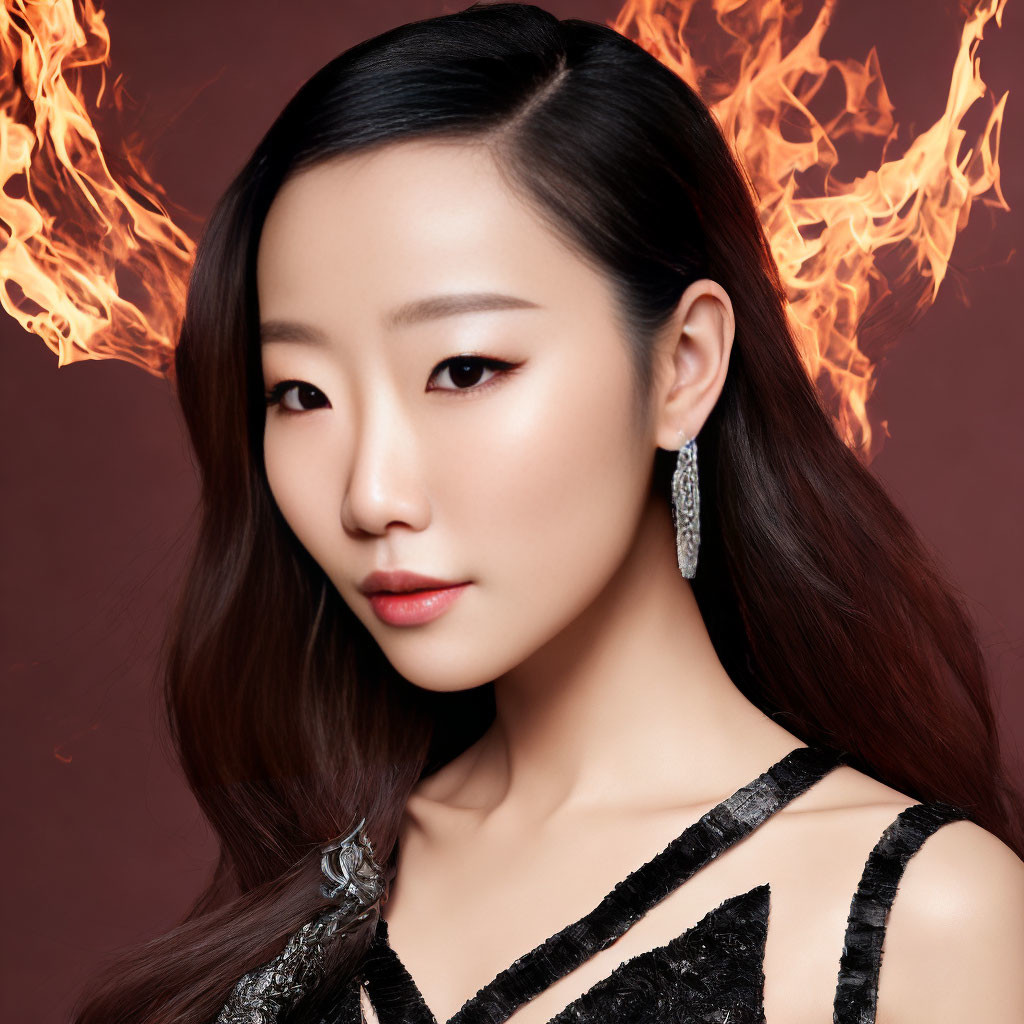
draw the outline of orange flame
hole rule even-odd
[[[875,385],[876,362],[863,352],[862,337],[896,296],[905,304],[902,316],[908,323],[934,301],[948,264],[957,232],[966,225],[972,201],[992,190],[991,205],[1009,209],[1000,189],[998,150],[1006,93],[996,103],[975,145],[960,158],[963,116],[986,91],[975,53],[985,25],[993,18],[1000,27],[1005,0],[983,0],[965,22],[943,117],[912,141],[904,155],[846,183],[833,174],[838,162],[836,143],[843,136],[884,138],[883,154],[898,131],[873,47],[865,62],[823,59],[819,50],[837,2],[826,0],[808,32],[786,50],[782,39],[786,23],[800,8],[774,0],[711,0],[716,21],[729,45],[713,64],[699,64],[685,37],[697,0],[629,0],[611,26],[641,45],[701,92],[749,175],[763,223],[789,297],[791,319],[808,372],[833,407],[842,438],[870,459],[877,449],[865,407]],[[832,68],[841,76],[846,98],[839,111],[824,123],[808,109]],[[816,192],[800,182],[813,174],[824,183]],[[722,83],[723,67],[735,67],[731,82]]]
[[[84,69],[98,67],[102,78],[94,106],[100,107],[106,82],[103,65],[109,64],[109,39],[102,12],[85,0],[79,22],[72,0],[7,0],[0,16],[0,238],[6,241],[0,253],[0,303],[28,330],[38,334],[59,357],[58,365],[91,358],[120,358],[162,375],[169,370],[195,244],[173,221],[158,198],[162,190],[149,178],[137,155],[124,143],[117,157],[120,181],[111,173],[84,97]],[[123,94],[118,90],[114,99],[120,110]],[[136,291],[138,304],[127,296]]]
[[[869,460],[878,446],[866,413],[879,356],[896,332],[882,333],[884,314],[899,302],[907,323],[933,302],[946,271],[956,235],[966,224],[973,199],[1008,210],[1000,188],[998,148],[1006,94],[998,100],[972,147],[961,157],[963,116],[986,91],[975,53],[986,23],[1000,23],[1006,0],[982,0],[965,21],[944,114],[896,160],[883,159],[898,130],[873,48],[864,62],[824,59],[819,51],[837,0],[825,0],[810,30],[786,49],[783,36],[800,5],[786,0],[710,0],[724,52],[702,65],[686,39],[698,0],[628,0],[610,26],[639,43],[701,92],[747,171],[763,222],[789,295],[790,315],[808,373],[833,409],[842,437]],[[6,0],[0,23],[3,91],[0,100],[0,225],[8,239],[0,254],[3,307],[59,355],[59,365],[86,358],[121,358],[161,375],[169,371],[195,244],[171,219],[136,150],[122,142],[117,154],[120,182],[110,170],[83,95],[83,70],[97,66],[102,80],[95,107],[102,99],[110,48],[103,15],[90,0],[81,0],[80,19],[72,0]],[[850,182],[838,180],[837,141],[844,137],[884,139],[881,165]],[[824,120],[809,109],[832,69],[840,75],[846,95],[840,110]],[[691,31],[688,38],[713,43],[707,32]],[[864,350],[872,332],[880,337],[870,355]],[[132,285],[138,290],[138,305],[126,297]]]

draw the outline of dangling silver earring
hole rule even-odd
[[[284,1010],[301,996],[322,981],[327,943],[342,940],[355,925],[377,915],[389,895],[384,873],[373,857],[373,845],[366,834],[364,818],[348,835],[321,848],[321,867],[323,878],[319,893],[334,904],[292,934],[282,952],[266,964],[249,972],[239,980],[217,1019],[217,1024],[275,1024]]]
[[[693,580],[696,571],[700,534],[700,509],[696,439],[692,438],[681,445],[672,482],[672,514],[676,532],[677,561],[682,577]],[[684,430],[679,433],[680,441],[684,436]]]

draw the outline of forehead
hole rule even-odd
[[[486,147],[466,143],[418,140],[388,145],[374,151],[336,158],[298,173],[281,187],[268,213],[260,240],[257,271],[262,316],[336,317],[340,301],[353,313],[384,309],[433,292],[480,290],[513,291],[542,306],[584,302],[597,303],[596,313],[607,312],[608,294],[602,277],[576,253],[508,185]]]

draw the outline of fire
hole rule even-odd
[[[838,0],[826,0],[802,38],[786,39],[800,5],[792,0],[709,0],[714,32],[693,31],[698,0],[628,0],[610,26],[633,39],[701,91],[745,167],[788,294],[790,314],[806,368],[832,408],[842,437],[868,461],[879,447],[866,410],[881,352],[890,341],[893,310],[906,324],[933,303],[974,199],[1008,210],[1000,188],[999,136],[1007,93],[994,104],[984,127],[962,156],[964,115],[986,91],[976,53],[986,23],[1000,23],[1006,0],[982,0],[966,18],[943,115],[896,159],[884,159],[898,129],[873,48],[864,62],[825,59],[819,50]],[[57,353],[60,365],[87,358],[120,358],[160,375],[169,373],[195,244],[166,211],[161,188],[146,174],[139,146],[120,140],[112,157],[105,156],[85,95],[85,75],[96,68],[101,84],[91,109],[100,111],[111,45],[102,12],[88,0],[6,0],[0,21],[2,92],[0,96],[0,202],[2,301],[5,309]],[[848,182],[839,179],[837,143],[844,138],[882,140],[879,166]],[[809,109],[832,71],[840,76],[846,98],[828,118]],[[719,50],[703,65],[693,52],[697,42]],[[123,108],[118,79],[112,101]]]
[[[5,243],[0,251],[0,303],[25,329],[36,333],[58,356],[58,366],[85,359],[119,358],[163,376],[169,370],[195,244],[173,221],[160,201],[161,190],[147,175],[137,151],[124,140],[113,159],[106,158],[84,93],[87,70],[97,68],[101,79],[92,108],[97,113],[103,102],[110,45],[102,11],[86,0],[78,12],[70,0],[7,0],[0,14],[0,239]],[[122,110],[123,94],[117,82],[113,97],[116,108]]]
[[[706,41],[706,33],[686,33],[698,0],[628,0],[611,27],[636,41],[701,92],[748,172],[775,259],[788,292],[790,317],[807,370],[833,409],[842,438],[869,461],[879,448],[866,411],[881,350],[888,339],[883,336],[873,359],[865,353],[865,339],[886,329],[897,306],[902,324],[918,317],[934,300],[946,272],[956,235],[966,224],[974,198],[1009,210],[1000,188],[998,150],[1006,93],[995,103],[983,131],[963,156],[961,122],[969,108],[986,92],[976,53],[985,25],[993,18],[1000,27],[1005,0],[983,0],[965,20],[944,112],[930,128],[912,140],[902,157],[888,160],[849,183],[837,177],[837,141],[844,137],[883,139],[883,156],[898,130],[873,47],[865,61],[824,59],[819,51],[838,0],[825,0],[807,33],[785,48],[785,28],[801,5],[777,0],[711,0],[720,46],[711,63],[699,63],[688,40]],[[833,69],[841,78],[846,100],[827,121],[808,108]],[[731,80],[722,83],[722,68],[731,69]]]

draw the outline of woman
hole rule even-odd
[[[405,25],[351,48],[318,72],[289,103],[217,206],[198,251],[176,361],[178,390],[203,479],[203,525],[168,650],[167,703],[186,776],[222,842],[216,877],[186,922],[114,970],[77,1017],[78,1022],[366,1021],[754,1021],[1017,1022],[1024,1018],[1024,837],[1020,802],[1002,769],[983,661],[969,617],[909,524],[837,434],[802,366],[787,325],[784,295],[741,170],[694,91],[640,47],[606,27],[504,2]]]

